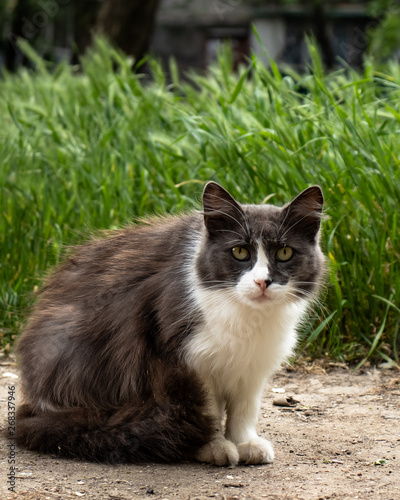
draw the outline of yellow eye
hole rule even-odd
[[[240,261],[244,261],[249,259],[249,252],[246,248],[237,246],[237,247],[232,248],[232,254],[234,257],[236,259]]]
[[[285,262],[289,260],[290,260],[293,255],[293,249],[290,247],[284,247],[282,248],[281,248],[277,251],[276,256],[279,261]]]

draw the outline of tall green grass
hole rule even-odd
[[[224,50],[206,77],[192,74],[189,80],[180,80],[175,65],[171,61],[169,82],[156,60],[150,61],[152,80],[131,71],[131,61],[100,40],[79,68],[62,65],[49,71],[44,62],[31,53],[37,71],[21,69],[17,75],[4,75],[0,82],[0,326],[3,345],[11,344],[21,327],[32,293],[47,269],[59,261],[64,245],[80,241],[94,229],[123,225],[136,216],[198,208],[203,183],[210,178],[220,182],[243,202],[261,202],[268,196],[271,203],[282,204],[310,184],[319,183],[325,191],[328,219],[324,226],[323,244],[330,262],[330,275],[322,306],[304,326],[304,343],[309,353],[362,361],[368,357],[399,361],[400,276],[400,68],[394,62],[378,73],[370,61],[361,74],[349,68],[325,75],[316,48],[311,44],[312,66],[303,76],[288,70],[284,76],[273,63],[270,70],[255,58],[235,75],[229,53]]]

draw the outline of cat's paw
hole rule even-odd
[[[219,437],[212,440],[201,448],[197,454],[196,459],[200,462],[208,463],[219,466],[227,466],[236,465],[239,461],[239,453],[235,444],[222,437]]]
[[[239,454],[239,461],[246,464],[259,464],[272,463],[274,459],[274,452],[272,444],[268,440],[258,437],[252,439],[245,443],[238,444],[237,447]]]

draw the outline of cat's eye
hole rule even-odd
[[[249,259],[250,257],[249,251],[245,248],[243,247],[237,246],[231,249],[234,258],[240,261],[245,261]]]
[[[285,262],[291,259],[293,255],[293,249],[290,247],[282,247],[277,251],[276,256],[277,260],[282,261],[280,262]]]

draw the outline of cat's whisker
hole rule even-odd
[[[311,292],[310,292],[298,289],[300,290],[292,291],[286,291],[285,295],[290,298],[297,300],[301,299],[305,299],[311,302],[313,302],[318,299],[316,295]]]
[[[284,239],[282,235],[281,237],[281,231],[285,224],[290,212],[290,209],[288,208],[286,209],[285,210],[285,215],[279,227],[278,232],[279,238],[283,243]]]
[[[236,231],[227,229],[219,229],[218,232],[221,233],[228,233],[226,232],[232,233],[238,236],[238,240],[241,241],[243,241],[243,234],[240,233]]]
[[[219,285],[217,284],[222,284],[226,287],[232,287],[236,286],[237,283],[233,281],[229,282],[230,281],[218,280],[210,280],[206,281],[203,281],[204,286],[205,285],[214,284]]]
[[[213,212],[216,213],[223,215],[225,217],[232,219],[237,225],[241,227],[246,234],[248,234],[248,229],[246,232],[246,229],[235,217],[224,211],[220,209],[214,209]],[[207,212],[204,213],[207,215]]]
[[[217,195],[214,193],[209,193],[208,196],[212,198],[217,199],[230,206],[236,211],[238,212],[242,212],[241,215],[244,215],[241,208],[237,203],[235,200],[224,197]],[[246,227],[245,229],[242,224],[235,218],[219,210],[214,207],[212,211],[217,211],[232,218],[246,233],[246,234],[250,234],[250,230],[249,225],[247,219],[243,216],[243,221]]]
[[[310,211],[302,217],[301,217],[294,222],[289,228],[288,227],[280,238],[285,239],[287,234],[296,226],[305,220],[311,217],[312,216],[317,222],[317,220],[321,220],[322,217],[320,213],[314,210]]]

